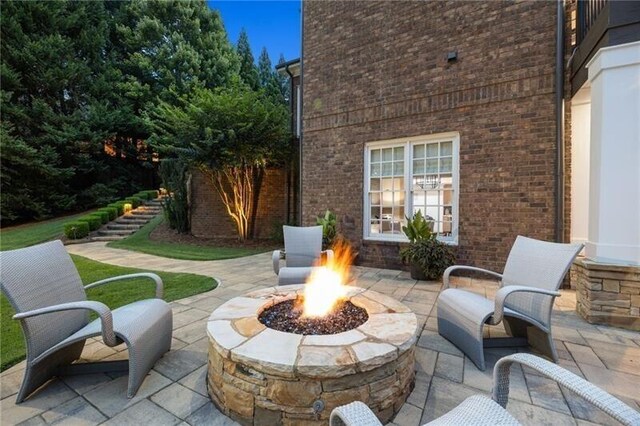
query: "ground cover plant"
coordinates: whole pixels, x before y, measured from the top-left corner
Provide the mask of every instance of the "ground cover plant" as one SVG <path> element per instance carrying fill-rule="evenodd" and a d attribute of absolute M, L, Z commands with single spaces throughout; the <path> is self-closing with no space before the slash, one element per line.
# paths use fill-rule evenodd
<path fill-rule="evenodd" d="M 19 322 L 12 319 L 14 312 L 5 295 L 0 295 L 0 370 L 4 370 L 23 359 L 25 355 L 25 350 L 22 332 Z M 103 302 L 112 309 L 134 301 L 154 297 L 155 291 L 155 284 L 149 279 L 135 279 L 114 283 L 88 290 L 88 299 Z M 213 278 L 193 274 L 179 273 L 155 272 L 163 279 L 164 287 L 164 300 L 171 301 L 214 289 L 218 283 Z M 84 284 L 119 275 L 144 272 L 141 270 L 110 265 L 98 262 L 79 256 L 72 255 L 73 260 L 79 272 Z"/>

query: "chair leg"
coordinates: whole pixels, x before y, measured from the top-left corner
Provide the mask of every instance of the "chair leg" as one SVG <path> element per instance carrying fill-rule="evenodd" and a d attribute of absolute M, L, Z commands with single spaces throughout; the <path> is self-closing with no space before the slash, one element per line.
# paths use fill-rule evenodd
<path fill-rule="evenodd" d="M 558 362 L 558 357 L 554 342 L 550 330 L 548 333 L 536 327 L 530 327 L 528 335 L 528 341 L 529 345 L 538 351 L 551 359 L 556 363 Z"/>
<path fill-rule="evenodd" d="M 528 334 L 526 329 L 532 325 L 527 322 L 518 318 L 507 316 L 503 316 L 503 323 L 506 331 L 509 336 L 514 337 L 518 337 L 527 338 Z"/>
<path fill-rule="evenodd" d="M 135 340 L 129 341 L 122 336 L 127 345 L 129 353 L 129 373 L 127 395 L 128 398 L 133 398 L 137 392 L 148 373 L 159 358 L 169 351 L 171 346 L 172 326 L 172 315 L 171 310 L 167 304 L 166 311 L 162 315 L 161 319 L 154 322 L 152 326 L 135 336 Z"/>
<path fill-rule="evenodd" d="M 69 365 L 80 357 L 84 346 L 85 341 L 82 340 L 64 348 L 52 354 L 36 364 L 31 366 L 28 360 L 24 377 L 16 399 L 16 403 L 21 403 L 32 393 L 56 375 L 61 366 Z"/>
<path fill-rule="evenodd" d="M 455 309 L 448 306 L 444 303 L 439 302 L 437 313 L 439 334 L 444 337 L 457 347 L 482 371 L 486 370 L 483 348 L 483 323 L 476 323 L 468 320 L 458 313 Z"/>

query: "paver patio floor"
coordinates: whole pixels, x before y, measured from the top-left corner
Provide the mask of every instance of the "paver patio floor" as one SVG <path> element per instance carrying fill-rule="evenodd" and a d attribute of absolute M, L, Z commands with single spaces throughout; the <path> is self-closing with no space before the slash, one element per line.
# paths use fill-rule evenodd
<path fill-rule="evenodd" d="M 221 285 L 212 291 L 173 302 L 174 326 L 172 349 L 155 366 L 133 400 L 126 398 L 127 376 L 100 374 L 55 379 L 19 406 L 15 404 L 15 396 L 22 378 L 24 362 L 1 373 L 0 423 L 33 425 L 57 423 L 72 424 L 151 424 L 230 425 L 235 423 L 221 414 L 210 402 L 205 387 L 207 339 L 204 326 L 211 311 L 230 298 L 255 289 L 276 284 L 269 253 L 229 260 L 200 262 L 169 259 L 109 248 L 103 242 L 67 246 L 69 252 L 110 264 L 170 272 L 187 272 L 216 277 Z M 406 272 L 356 267 L 357 284 L 393 296 L 414 310 L 423 328 L 417 346 L 417 372 L 415 389 L 393 422 L 398 426 L 423 424 L 447 412 L 470 395 L 491 392 L 491 368 L 498 358 L 516 350 L 494 349 L 487 351 L 487 371 L 481 372 L 457 349 L 437 333 L 435 305 L 441 283 L 413 281 Z M 575 314 L 575 293 L 566 289 L 554 304 L 553 329 L 561 365 L 621 398 L 640 411 L 640 333 L 586 323 Z M 509 411 L 524 424 L 538 425 L 589 424 L 616 424 L 609 417 L 551 381 L 527 369 L 515 368 L 512 373 Z M 85 347 L 83 358 L 93 360 L 127 358 L 125 347 L 108 348 L 97 339 L 90 339 Z M 456 285 L 491 296 L 496 289 L 489 282 L 462 278 L 456 280 Z M 505 335 L 502 327 L 492 327 L 486 332 L 496 336 Z"/>

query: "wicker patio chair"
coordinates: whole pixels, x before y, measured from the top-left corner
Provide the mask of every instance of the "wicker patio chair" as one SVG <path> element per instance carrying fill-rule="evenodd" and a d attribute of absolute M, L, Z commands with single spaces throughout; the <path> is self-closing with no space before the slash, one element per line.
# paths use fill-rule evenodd
<path fill-rule="evenodd" d="M 333 257 L 333 250 L 322 250 L 322 226 L 302 227 L 288 226 L 284 225 L 283 229 L 285 245 L 285 250 L 274 250 L 272 257 L 274 271 L 278 276 L 278 285 L 300 284 L 305 282 L 310 275 L 314 267 L 319 261 L 324 253 L 328 261 Z M 285 261 L 285 266 L 281 267 L 280 262 L 283 258 Z"/>
<path fill-rule="evenodd" d="M 561 294 L 557 291 L 573 261 L 582 248 L 582 244 L 564 244 L 547 242 L 518 236 L 509 254 L 503 274 L 474 267 L 456 265 L 448 268 L 443 275 L 443 289 L 437 301 L 438 332 L 465 353 L 479 369 L 484 370 L 485 366 L 483 347 L 521 346 L 531 344 L 557 362 L 557 355 L 551 332 L 551 313 L 555 297 Z M 458 270 L 466 270 L 480 272 L 501 279 L 501 285 L 493 301 L 475 293 L 459 289 L 449 289 L 449 278 L 451 273 Z M 497 325 L 503 321 L 509 338 L 483 339 L 483 324 Z"/>
<path fill-rule="evenodd" d="M 26 248 L 0 253 L 0 287 L 17 313 L 13 318 L 20 320 L 26 343 L 26 369 L 17 400 L 18 404 L 52 377 L 57 375 L 93 373 L 103 371 L 129 371 L 127 397 L 133 397 L 149 371 L 157 360 L 170 349 L 172 330 L 172 312 L 168 304 L 162 300 L 163 284 L 160 277 L 151 273 L 136 273 L 101 280 L 83 287 L 79 274 L 71 258 L 59 240 Z M 135 302 L 111 311 L 107 306 L 100 302 L 87 300 L 85 290 L 116 281 L 134 278 L 148 278 L 155 282 L 155 298 Z M 128 347 L 129 360 L 71 364 L 81 356 L 86 338 L 102 335 L 102 339 L 107 346 L 113 347 L 124 342 Z M 90 322 L 89 311 L 93 311 L 100 317 Z"/>
<path fill-rule="evenodd" d="M 454 409 L 440 417 L 426 424 L 431 426 L 460 425 L 488 426 L 493 425 L 517 425 L 521 424 L 506 410 L 508 401 L 510 368 L 513 363 L 518 363 L 526 366 L 555 381 L 560 385 L 574 392 L 624 425 L 640 426 L 640 414 L 613 396 L 578 376 L 546 360 L 530 354 L 519 353 L 502 358 L 496 363 L 493 373 L 494 384 L 491 398 L 480 395 L 475 395 L 466 399 Z M 330 415 L 330 426 L 381 426 L 380 422 L 371 410 L 363 402 L 358 401 L 335 408 Z"/>

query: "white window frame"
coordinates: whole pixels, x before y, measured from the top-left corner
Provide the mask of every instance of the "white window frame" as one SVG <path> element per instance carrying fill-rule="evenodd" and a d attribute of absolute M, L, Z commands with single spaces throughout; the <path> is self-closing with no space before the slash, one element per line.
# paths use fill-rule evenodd
<path fill-rule="evenodd" d="M 371 149 L 389 148 L 404 146 L 404 177 L 405 199 L 404 210 L 406 216 L 411 216 L 413 211 L 412 181 L 413 171 L 413 163 L 412 158 L 414 145 L 423 143 L 452 142 L 452 188 L 453 192 L 452 207 L 452 230 L 451 235 L 446 237 L 438 236 L 439 241 L 454 245 L 458 245 L 459 225 L 459 156 L 460 136 L 457 131 L 437 134 L 377 141 L 365 144 L 364 155 L 363 227 L 363 239 L 369 241 L 409 242 L 405 234 L 371 234 L 371 207 L 369 203 L 370 181 L 370 153 Z"/>

